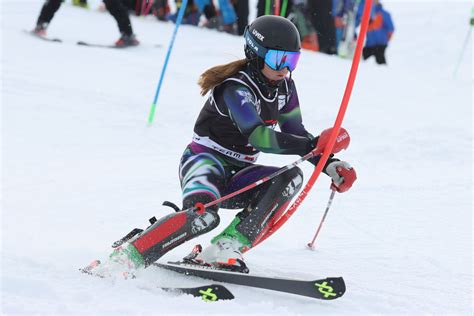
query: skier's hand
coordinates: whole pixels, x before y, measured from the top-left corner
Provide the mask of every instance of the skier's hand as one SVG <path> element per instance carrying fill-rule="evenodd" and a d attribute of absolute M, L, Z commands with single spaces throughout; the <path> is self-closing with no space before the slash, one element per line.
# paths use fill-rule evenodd
<path fill-rule="evenodd" d="M 352 168 L 350 164 L 344 161 L 337 160 L 328 164 L 325 171 L 332 179 L 331 188 L 335 190 L 340 193 L 344 192 L 350 189 L 353 184 L 357 178 L 357 176 L 354 168 Z"/>
<path fill-rule="evenodd" d="M 339 134 L 337 135 L 335 143 L 331 153 L 337 153 L 343 149 L 347 149 L 349 145 L 350 141 L 350 137 L 346 129 L 345 130 L 342 126 L 339 130 Z M 332 135 L 333 128 L 328 128 L 321 133 L 317 139 L 316 148 L 316 153 L 321 154 L 324 150 L 329 140 L 331 133 Z"/>

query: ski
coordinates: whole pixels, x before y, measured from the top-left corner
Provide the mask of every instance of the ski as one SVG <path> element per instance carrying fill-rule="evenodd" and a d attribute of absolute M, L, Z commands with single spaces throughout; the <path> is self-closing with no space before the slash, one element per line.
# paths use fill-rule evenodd
<path fill-rule="evenodd" d="M 222 271 L 212 267 L 198 266 L 181 262 L 169 262 L 167 263 L 153 263 L 154 266 L 187 275 L 222 282 L 281 292 L 325 300 L 332 300 L 341 297 L 345 292 L 345 284 L 342 277 L 331 277 L 323 279 L 308 281 L 260 276 L 235 272 Z"/>
<path fill-rule="evenodd" d="M 62 43 L 62 40 L 58 38 L 52 38 L 45 36 L 40 35 L 32 31 L 27 30 L 23 30 L 23 32 L 32 36 L 39 39 L 50 42 Z"/>
<path fill-rule="evenodd" d="M 233 294 L 224 286 L 216 284 L 207 285 L 196 287 L 188 287 L 184 288 L 172 287 L 157 287 L 160 289 L 167 292 L 178 294 L 185 294 L 200 298 L 204 301 L 208 302 L 212 302 L 222 300 L 230 300 L 234 299 Z M 101 264 L 100 260 L 94 260 L 87 266 L 78 270 L 85 274 L 95 276 L 100 278 L 104 278 L 106 277 L 93 273 L 94 268 L 95 268 Z M 128 275 L 124 275 L 125 280 L 130 277 L 135 278 L 133 275 L 131 276 L 127 274 Z M 148 288 L 142 288 L 148 290 Z"/>
<path fill-rule="evenodd" d="M 79 41 L 75 44 L 82 46 L 94 47 L 105 48 L 121 49 L 123 48 L 134 47 L 132 46 L 118 46 L 111 44 L 102 44 L 90 43 L 82 41 Z"/>
<path fill-rule="evenodd" d="M 203 301 L 208 302 L 212 302 L 222 300 L 230 300 L 234 299 L 233 294 L 225 287 L 221 285 L 216 284 L 207 285 L 193 288 L 171 288 L 161 287 L 162 290 L 172 293 L 185 294 L 191 295 L 195 297 L 200 297 Z"/>
<path fill-rule="evenodd" d="M 104 48 L 119 49 L 123 49 L 132 47 L 143 46 L 141 45 L 133 45 L 121 46 L 117 46 L 113 44 L 105 44 L 91 43 L 83 41 L 79 41 L 75 44 L 82 46 L 93 47 Z M 157 44 L 152 47 L 159 48 L 163 47 L 162 46 L 161 44 Z"/>

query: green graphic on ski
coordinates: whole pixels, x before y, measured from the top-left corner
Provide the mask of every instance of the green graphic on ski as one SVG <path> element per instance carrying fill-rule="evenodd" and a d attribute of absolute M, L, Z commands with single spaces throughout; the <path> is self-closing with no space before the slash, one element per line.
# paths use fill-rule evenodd
<path fill-rule="evenodd" d="M 191 295 L 195 297 L 200 297 L 203 301 L 208 302 L 213 302 L 221 300 L 229 300 L 234 299 L 233 294 L 225 287 L 221 285 L 215 284 L 210 285 L 202 286 L 194 288 L 160 288 L 168 292 L 172 292 L 183 294 L 187 294 Z"/>

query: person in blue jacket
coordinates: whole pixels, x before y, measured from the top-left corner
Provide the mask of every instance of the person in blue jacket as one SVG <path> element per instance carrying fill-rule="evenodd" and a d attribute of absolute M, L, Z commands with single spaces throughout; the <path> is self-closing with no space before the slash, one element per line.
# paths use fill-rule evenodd
<path fill-rule="evenodd" d="M 375 0 L 372 10 L 367 33 L 365 46 L 363 50 L 363 57 L 365 61 L 372 56 L 375 56 L 377 64 L 386 64 L 385 51 L 392 36 L 395 28 L 391 16 L 383 7 L 380 0 Z M 359 8 L 358 21 L 363 13 L 364 1 L 362 1 Z"/>

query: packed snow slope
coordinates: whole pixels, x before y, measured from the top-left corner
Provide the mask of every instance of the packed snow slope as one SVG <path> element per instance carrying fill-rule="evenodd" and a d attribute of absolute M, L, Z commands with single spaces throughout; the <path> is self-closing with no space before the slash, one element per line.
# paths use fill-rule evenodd
<path fill-rule="evenodd" d="M 453 73 L 469 28 L 470 2 L 442 2 L 386 1 L 385 6 L 392 14 L 397 28 L 387 53 L 388 67 L 377 66 L 373 60 L 362 62 L 344 124 L 353 136 L 350 148 L 338 156 L 350 162 L 357 169 L 358 179 L 351 192 L 337 194 L 313 253 L 305 248 L 321 219 L 330 192 L 328 178 L 323 174 L 300 209 L 280 231 L 260 246 L 247 253 L 246 260 L 252 273 L 306 279 L 343 275 L 348 290 L 342 299 L 326 302 L 228 284 L 236 300 L 209 304 L 188 296 L 178 296 L 161 291 L 157 286 L 195 286 L 209 283 L 152 268 L 140 272 L 136 280 L 101 280 L 78 273 L 78 269 L 96 258 L 104 258 L 111 252 L 110 244 L 135 227 L 147 227 L 149 217 L 169 214 L 171 210 L 160 205 L 165 200 L 181 202 L 177 171 L 180 155 L 191 139 L 194 121 L 205 99 L 200 97 L 196 79 L 206 68 L 243 57 L 243 38 L 184 25 L 179 31 L 158 104 L 154 125 L 147 127 L 146 121 L 174 25 L 150 19 L 131 18 L 142 46 L 122 50 L 81 47 L 74 44 L 79 40 L 109 44 L 119 36 L 115 23 L 109 14 L 63 5 L 50 26 L 49 35 L 63 39 L 63 44 L 41 41 L 22 32 L 33 27 L 43 1 L 2 0 L 2 133 L 1 314 L 84 315 L 325 315 L 329 314 L 472 315 L 472 38 L 464 52 L 458 74 Z M 313 52 L 303 52 L 295 75 L 306 128 L 316 134 L 333 124 L 343 93 L 351 62 Z M 220 228 L 170 252 L 162 260 L 179 259 L 190 251 L 195 242 L 205 244 L 231 221 L 236 211 L 222 210 Z M 293 156 L 262 155 L 260 163 L 281 166 L 298 159 Z M 313 169 L 309 163 L 302 166 L 307 179 Z"/>

